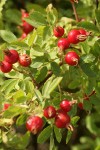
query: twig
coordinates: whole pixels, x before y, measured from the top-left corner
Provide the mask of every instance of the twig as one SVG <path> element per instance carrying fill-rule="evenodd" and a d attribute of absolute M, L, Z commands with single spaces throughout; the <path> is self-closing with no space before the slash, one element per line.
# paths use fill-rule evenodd
<path fill-rule="evenodd" d="M 72 6 L 75 17 L 76 21 L 79 22 L 78 14 L 77 13 L 74 2 L 71 1 Z"/>
<path fill-rule="evenodd" d="M 32 72 L 27 72 L 23 70 L 23 71 L 16 69 L 18 68 L 13 67 L 13 71 L 14 70 L 18 72 L 29 76 L 31 79 L 33 83 L 36 87 L 37 89 L 38 87 L 38 85 L 31 73 Z"/>

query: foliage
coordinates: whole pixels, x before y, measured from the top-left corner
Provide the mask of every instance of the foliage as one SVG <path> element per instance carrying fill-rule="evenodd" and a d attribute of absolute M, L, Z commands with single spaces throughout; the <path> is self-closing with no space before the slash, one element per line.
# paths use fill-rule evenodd
<path fill-rule="evenodd" d="M 34 27 L 33 31 L 28 34 L 25 39 L 21 39 L 20 37 L 23 32 L 21 28 L 17 27 L 22 25 L 21 18 L 21 11 L 16 8 L 13 1 L 1 1 L 0 6 L 0 63 L 4 58 L 4 49 L 13 49 L 17 50 L 20 55 L 25 53 L 31 57 L 32 62 L 29 67 L 23 67 L 18 64 L 20 63 L 15 63 L 11 72 L 5 74 L 0 71 L 0 149 L 4 150 L 8 149 L 23 150 L 27 149 L 29 142 L 31 134 L 26 129 L 25 125 L 28 117 L 32 115 L 37 115 L 43 118 L 44 122 L 44 126 L 42 131 L 37 136 L 37 142 L 40 143 L 46 142 L 50 138 L 50 150 L 59 149 L 58 144 L 62 142 L 62 140 L 68 144 L 71 150 L 84 150 L 88 149 L 95 150 L 100 150 L 100 131 L 99 127 L 100 123 L 99 119 L 100 111 L 99 113 L 100 105 L 100 78 L 99 80 L 100 72 L 100 25 L 100 5 L 95 10 L 95 2 L 90 0 L 80 0 L 78 4 L 75 4 L 78 15 L 81 21 L 77 22 L 74 18 L 73 11 L 69 0 L 63 1 L 65 2 L 59 1 L 56 8 L 51 4 L 47 5 L 47 0 L 42 1 L 38 0 L 34 3 L 30 2 L 24 2 L 24 7 L 29 13 L 29 17 L 25 18 L 25 21 Z M 77 100 L 77 103 L 84 103 L 83 104 L 83 110 L 81 110 L 76 103 L 73 107 L 69 114 L 71 118 L 71 124 L 75 130 L 73 132 L 69 130 L 65 129 L 59 129 L 54 125 L 54 121 L 52 118 L 51 120 L 47 119 L 43 116 L 43 110 L 46 106 L 53 105 L 57 109 L 59 109 L 59 103 L 64 99 L 73 100 Z M 71 29 L 78 29 L 83 28 L 92 33 L 85 41 L 78 44 L 77 45 L 71 44 L 69 48 L 60 54 L 57 45 L 58 39 L 53 35 L 53 31 L 54 27 L 58 25 L 64 27 L 65 33 L 64 37 L 66 37 Z M 80 60 L 78 65 L 74 66 L 70 66 L 66 64 L 64 58 L 66 53 L 71 50 L 74 50 L 80 56 Z M 6 103 L 12 104 L 7 110 L 3 110 L 5 102 Z M 70 142 L 74 138 L 75 143 L 79 140 L 78 144 L 71 145 Z M 66 3 L 66 7 L 62 8 Z M 88 96 L 89 100 L 85 100 Z M 61 5 L 59 8 L 59 3 Z M 81 132 L 82 134 L 78 133 Z"/>

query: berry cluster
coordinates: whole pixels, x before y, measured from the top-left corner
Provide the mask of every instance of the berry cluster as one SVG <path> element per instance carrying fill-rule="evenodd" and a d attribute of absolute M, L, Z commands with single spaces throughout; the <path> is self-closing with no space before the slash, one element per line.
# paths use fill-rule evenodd
<path fill-rule="evenodd" d="M 64 28 L 59 26 L 58 26 L 54 28 L 53 32 L 54 36 L 58 38 L 61 37 L 63 38 L 61 38 L 58 40 L 58 44 L 57 44 L 60 49 L 60 51 L 64 51 L 69 48 L 71 44 L 79 44 L 77 43 L 82 42 L 86 40 L 89 34 L 86 30 L 82 29 L 74 29 L 69 32 L 67 36 L 67 38 L 66 38 L 62 37 L 64 35 Z M 73 66 L 78 64 L 79 60 L 79 55 L 74 51 L 69 51 L 65 56 L 65 62 L 69 65 Z"/>
<path fill-rule="evenodd" d="M 48 119 L 54 118 L 54 123 L 57 128 L 68 128 L 68 127 L 70 124 L 70 120 L 71 120 L 69 115 L 67 113 L 72 109 L 72 105 L 76 103 L 76 101 L 63 100 L 60 104 L 60 109 L 56 110 L 53 106 L 49 106 L 45 108 L 43 112 L 45 118 L 46 117 Z"/>
<path fill-rule="evenodd" d="M 3 73 L 7 73 L 11 71 L 13 67 L 13 64 L 17 63 L 18 61 L 20 65 L 26 67 L 28 67 L 31 63 L 31 59 L 27 54 L 19 55 L 17 51 L 13 49 L 10 50 L 6 49 L 8 50 L 4 50 L 4 60 L 0 62 L 0 69 Z"/>
<path fill-rule="evenodd" d="M 33 26 L 28 23 L 24 20 L 25 18 L 29 17 L 29 13 L 25 12 L 25 10 L 23 10 L 21 11 L 22 15 L 22 19 L 21 17 L 22 21 L 22 28 L 23 32 L 21 38 L 22 39 L 23 39 L 35 28 Z"/>

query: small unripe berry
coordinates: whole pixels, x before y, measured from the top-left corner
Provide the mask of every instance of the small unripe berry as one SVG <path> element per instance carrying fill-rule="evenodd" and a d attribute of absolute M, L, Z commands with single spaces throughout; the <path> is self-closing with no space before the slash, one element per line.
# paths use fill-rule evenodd
<path fill-rule="evenodd" d="M 31 60 L 30 56 L 26 55 L 28 54 L 22 54 L 24 55 L 20 55 L 19 58 L 19 64 L 22 66 L 26 67 L 30 66 L 31 62 Z"/>
<path fill-rule="evenodd" d="M 65 50 L 65 49 L 69 48 L 70 44 L 67 38 L 62 38 L 58 40 L 58 46 L 61 50 Z"/>
<path fill-rule="evenodd" d="M 60 26 L 58 26 L 54 28 L 53 32 L 54 36 L 56 36 L 58 38 L 63 36 L 64 32 L 64 28 Z"/>
<path fill-rule="evenodd" d="M 9 63 L 5 61 L 1 61 L 3 62 L 0 62 L 0 70 L 4 73 L 9 73 L 12 69 L 12 64 Z"/>
<path fill-rule="evenodd" d="M 40 130 L 41 132 L 41 130 L 43 127 L 43 122 L 42 118 L 41 118 L 38 116 L 33 116 L 29 117 L 26 123 L 26 126 L 27 130 L 28 130 L 34 134 L 37 134 Z"/>
<path fill-rule="evenodd" d="M 54 118 L 56 114 L 56 111 L 54 107 L 53 106 L 49 106 L 45 108 L 43 114 L 44 112 L 44 116 L 49 119 L 52 118 Z"/>
<path fill-rule="evenodd" d="M 55 118 L 55 124 L 57 128 L 66 128 L 66 127 L 70 122 L 70 116 L 64 112 L 58 112 L 58 113 Z"/>
<path fill-rule="evenodd" d="M 72 51 L 68 52 L 65 56 L 65 62 L 69 65 L 74 66 L 78 64 L 79 60 L 80 59 L 78 54 L 76 52 Z"/>
<path fill-rule="evenodd" d="M 9 63 L 13 64 L 17 62 L 19 59 L 19 55 L 17 51 L 13 49 L 9 50 L 4 50 L 5 56 L 4 55 L 4 60 L 8 62 Z"/>

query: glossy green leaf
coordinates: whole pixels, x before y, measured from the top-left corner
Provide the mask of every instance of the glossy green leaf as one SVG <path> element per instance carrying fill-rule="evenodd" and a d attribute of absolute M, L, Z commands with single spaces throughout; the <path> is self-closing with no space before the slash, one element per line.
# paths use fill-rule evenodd
<path fill-rule="evenodd" d="M 60 144 L 62 137 L 61 129 L 60 129 L 55 126 L 54 127 L 54 131 L 56 139 Z"/>
<path fill-rule="evenodd" d="M 39 143 L 43 143 L 50 137 L 52 133 L 52 129 L 51 126 L 49 126 L 45 128 L 39 135 L 37 141 Z"/>
<path fill-rule="evenodd" d="M 56 62 L 52 62 L 51 65 L 51 69 L 54 75 L 59 76 L 61 71 L 60 68 L 60 67 Z"/>
<path fill-rule="evenodd" d="M 5 41 L 9 43 L 13 42 L 13 41 L 17 40 L 16 36 L 11 32 L 6 30 L 0 30 L 0 37 Z"/>
<path fill-rule="evenodd" d="M 35 12 L 31 13 L 31 15 L 27 18 L 24 19 L 30 24 L 35 27 L 41 26 L 45 26 L 47 23 L 44 16 L 39 12 L 37 11 L 33 11 Z"/>
<path fill-rule="evenodd" d="M 85 22 L 79 22 L 78 25 L 80 27 L 82 27 L 88 30 L 88 31 L 92 31 L 98 33 L 99 33 L 99 29 L 92 23 L 91 22 L 87 22 L 83 21 Z"/>
<path fill-rule="evenodd" d="M 71 138 L 72 134 L 72 131 L 68 130 L 68 131 L 66 139 L 66 145 L 68 143 Z"/>

